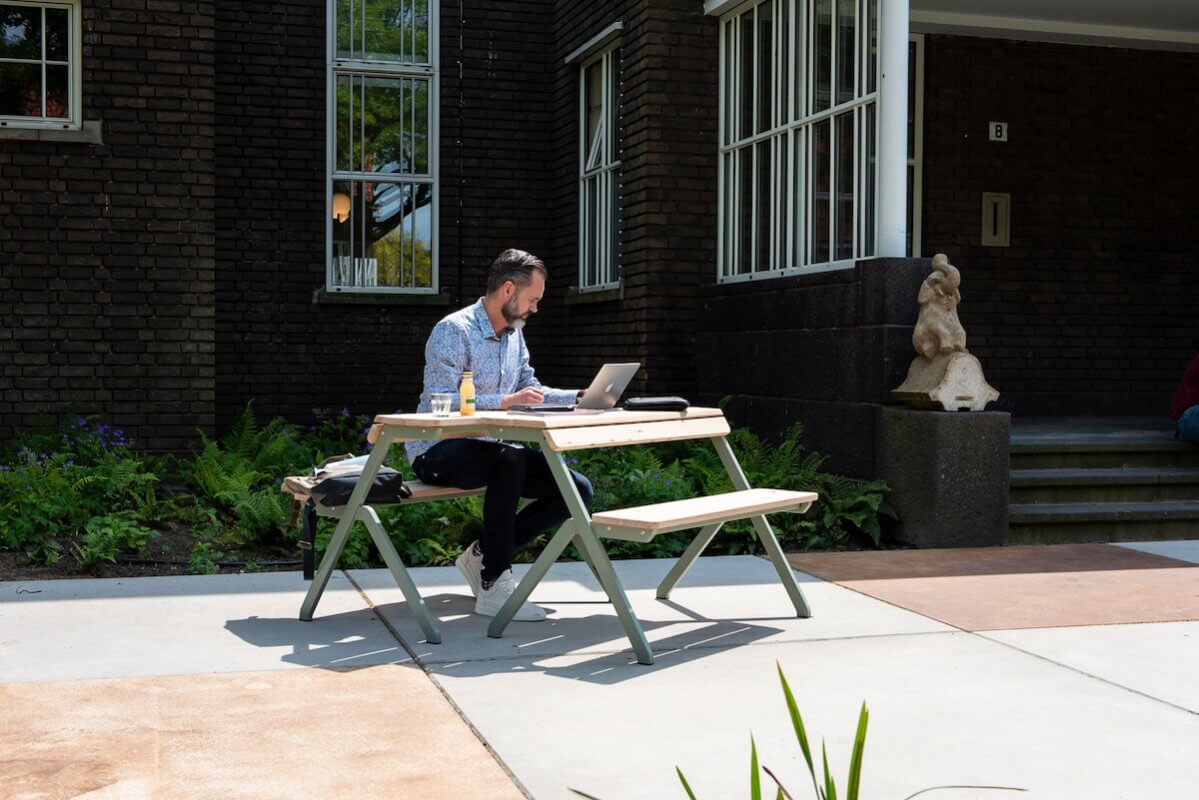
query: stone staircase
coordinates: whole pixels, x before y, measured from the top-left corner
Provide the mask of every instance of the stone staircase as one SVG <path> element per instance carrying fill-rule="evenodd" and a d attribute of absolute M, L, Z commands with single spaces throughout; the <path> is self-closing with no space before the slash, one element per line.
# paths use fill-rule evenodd
<path fill-rule="evenodd" d="M 1173 439 L 1173 426 L 1168 420 L 1128 418 L 1013 418 L 1011 440 L 1010 509 L 1008 544 L 1145 540 L 1199 538 L 1199 448 Z"/>

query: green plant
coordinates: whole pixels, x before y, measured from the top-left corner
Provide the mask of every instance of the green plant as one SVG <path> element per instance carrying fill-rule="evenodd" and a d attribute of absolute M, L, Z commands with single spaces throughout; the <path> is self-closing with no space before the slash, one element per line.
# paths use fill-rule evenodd
<path fill-rule="evenodd" d="M 835 800 L 839 797 L 836 782 L 830 770 L 825 742 L 821 743 L 821 755 L 822 778 L 818 778 L 817 771 L 804 722 L 793 694 L 780 665 L 776 664 L 788 714 L 801 752 L 811 777 L 814 795 L 817 800 Z M 864 749 L 869 716 L 867 708 L 863 701 L 859 714 L 848 770 L 844 800 L 859 800 Z M 774 782 L 776 789 L 775 800 L 792 800 L 796 798 L 764 764 L 760 765 L 756 745 L 751 734 L 750 775 L 750 800 L 762 800 L 762 772 Z M 926 788 L 908 796 L 907 800 L 929 792 L 947 789 L 969 789 L 1025 792 L 1022 788 L 998 786 L 947 785 Z M 693 800 L 697 797 L 681 769 L 676 766 L 676 773 L 688 797 Z M 572 788 L 573 793 L 588 800 L 598 800 L 598 798 Z"/>
<path fill-rule="evenodd" d="M 140 551 L 156 532 L 139 523 L 135 512 L 124 511 L 93 517 L 86 522 L 84 534 L 71 550 L 81 567 L 94 570 L 104 563 L 113 563 L 120 554 Z"/>
<path fill-rule="evenodd" d="M 215 548 L 213 544 L 201 541 L 196 543 L 188 559 L 189 570 L 195 574 L 211 574 L 219 572 L 218 562 L 224 558 L 224 554 Z"/>

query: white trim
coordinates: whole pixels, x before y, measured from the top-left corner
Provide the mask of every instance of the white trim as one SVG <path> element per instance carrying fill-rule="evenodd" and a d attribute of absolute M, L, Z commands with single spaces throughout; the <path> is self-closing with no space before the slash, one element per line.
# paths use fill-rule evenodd
<path fill-rule="evenodd" d="M 0 116 L 0 129 L 41 130 L 82 130 L 82 28 L 81 0 L 4 0 L 4 4 L 41 9 L 42 39 L 42 57 L 35 59 L 4 59 L 4 63 L 26 63 L 41 65 L 41 91 L 42 117 Z M 46 83 L 45 78 L 45 68 L 47 64 L 69 66 L 67 91 L 68 118 L 45 118 Z M 68 55 L 66 61 L 53 60 L 49 61 L 45 58 L 45 9 L 60 9 L 68 11 Z"/>
<path fill-rule="evenodd" d="M 1181 31 L 1023 18 L 944 12 L 911 10 L 911 31 L 925 33 L 941 33 L 1101 46 L 1195 51 L 1199 49 L 1199 31 Z"/>
<path fill-rule="evenodd" d="M 623 23 L 616 20 L 564 58 L 564 64 L 569 65 L 576 61 L 589 58 L 605 48 L 621 35 L 623 28 Z"/>
<path fill-rule="evenodd" d="M 325 221 L 325 290 L 332 294 L 408 294 L 431 295 L 440 293 L 439 245 L 440 221 L 440 0 L 429 0 L 427 10 L 429 28 L 427 37 L 428 63 L 361 61 L 337 58 L 336 0 L 326 1 L 326 192 L 324 209 Z M 333 239 L 333 187 L 335 181 L 424 184 L 433 186 L 430 202 L 430 259 L 431 285 L 427 287 L 381 286 L 334 286 Z M 428 81 L 428 174 L 370 173 L 336 169 L 337 79 L 339 75 L 346 75 L 400 79 L 409 78 Z M 411 249 L 411 265 L 415 268 L 415 242 Z M 413 214 L 411 229 L 415 241 L 415 219 Z M 410 40 L 415 51 L 415 27 Z M 355 31 L 351 24 L 351 43 Z"/>

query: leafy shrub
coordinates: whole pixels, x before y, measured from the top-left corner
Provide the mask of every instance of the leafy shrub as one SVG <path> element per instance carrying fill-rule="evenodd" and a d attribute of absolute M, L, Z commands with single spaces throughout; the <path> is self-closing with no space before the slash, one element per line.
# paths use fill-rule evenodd
<path fill-rule="evenodd" d="M 85 525 L 85 533 L 72 550 L 81 567 L 94 569 L 106 562 L 115 562 L 118 555 L 126 553 L 136 553 L 143 549 L 151 536 L 156 536 L 156 532 L 139 523 L 135 512 L 124 511 L 92 517 Z"/>

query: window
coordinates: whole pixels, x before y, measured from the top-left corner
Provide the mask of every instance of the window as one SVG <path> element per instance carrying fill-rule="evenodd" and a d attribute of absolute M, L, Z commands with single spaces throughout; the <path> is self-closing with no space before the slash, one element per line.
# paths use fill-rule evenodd
<path fill-rule="evenodd" d="M 15 1 L 0 3 L 0 127 L 79 128 L 81 75 L 80 64 L 80 7 L 78 1 L 44 2 Z"/>
<path fill-rule="evenodd" d="M 435 293 L 438 289 L 437 260 L 438 203 L 437 167 L 438 64 L 436 0 L 330 0 L 329 11 L 327 242 L 327 290 L 336 292 Z"/>
<path fill-rule="evenodd" d="M 924 63 L 924 34 L 911 34 L 909 38 L 908 63 L 908 154 L 907 253 L 908 257 L 921 257 L 922 195 L 923 111 Z"/>
<path fill-rule="evenodd" d="M 617 83 L 618 49 L 612 46 L 581 64 L 579 81 L 579 290 L 596 290 L 616 287 L 619 282 L 619 199 L 616 179 L 619 167 L 617 143 L 618 137 Z"/>
<path fill-rule="evenodd" d="M 878 0 L 765 0 L 723 16 L 720 23 L 719 279 L 725 281 L 849 266 L 856 259 L 872 256 L 875 250 L 876 154 L 878 68 Z"/>

